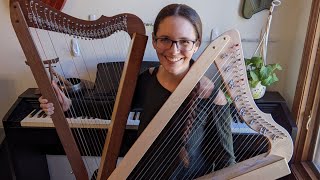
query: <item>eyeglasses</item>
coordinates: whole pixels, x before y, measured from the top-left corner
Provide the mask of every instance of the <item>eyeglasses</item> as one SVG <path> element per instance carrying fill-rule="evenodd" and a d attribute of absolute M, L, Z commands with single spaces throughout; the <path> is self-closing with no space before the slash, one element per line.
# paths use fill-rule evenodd
<path fill-rule="evenodd" d="M 157 37 L 155 38 L 156 46 L 157 48 L 163 50 L 167 50 L 171 48 L 173 44 L 176 44 L 177 48 L 181 51 L 188 51 L 192 50 L 194 45 L 196 41 L 188 40 L 181 40 L 175 41 L 165 37 L 161 38 L 157 38 Z"/>

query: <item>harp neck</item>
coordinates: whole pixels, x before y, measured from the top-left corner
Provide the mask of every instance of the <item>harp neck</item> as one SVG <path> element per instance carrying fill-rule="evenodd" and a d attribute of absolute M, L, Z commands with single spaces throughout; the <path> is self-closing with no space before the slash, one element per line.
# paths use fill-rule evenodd
<path fill-rule="evenodd" d="M 143 23 L 141 19 L 136 16 L 132 14 L 126 13 L 120 14 L 110 17 L 102 16 L 98 19 L 94 21 L 88 21 L 79 19 L 66 14 L 59 11 L 38 0 L 11 0 L 10 4 L 12 8 L 20 8 L 26 20 L 27 25 L 30 27 L 42 29 L 66 34 L 71 35 L 78 37 L 97 39 L 105 38 L 111 35 L 116 32 L 121 31 L 127 31 L 131 36 L 134 32 L 145 36 L 145 28 Z M 15 15 L 11 13 L 11 16 Z"/>
<path fill-rule="evenodd" d="M 243 48 L 239 47 L 240 51 L 233 53 L 229 51 L 222 53 L 220 57 L 215 62 L 216 65 L 220 73 L 229 94 L 242 119 L 254 130 L 259 133 L 268 138 L 271 143 L 270 155 L 271 154 L 277 155 L 283 157 L 288 161 L 291 159 L 293 152 L 293 143 L 291 138 L 288 132 L 282 127 L 275 122 L 270 114 L 266 114 L 261 111 L 256 105 L 253 99 L 249 86 L 243 55 L 241 49 Z M 236 31 L 230 31 L 226 33 L 231 37 L 231 38 L 237 46 L 241 46 L 241 43 L 235 43 L 240 41 L 239 36 Z"/>

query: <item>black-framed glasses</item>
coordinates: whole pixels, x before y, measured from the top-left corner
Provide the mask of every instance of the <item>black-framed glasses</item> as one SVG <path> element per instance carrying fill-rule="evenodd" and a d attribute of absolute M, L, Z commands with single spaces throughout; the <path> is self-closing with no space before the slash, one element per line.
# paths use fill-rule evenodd
<path fill-rule="evenodd" d="M 156 37 L 154 38 L 155 42 L 157 48 L 162 50 L 166 50 L 171 48 L 173 44 L 176 44 L 177 48 L 181 51 L 188 51 L 192 50 L 194 45 L 197 40 L 194 41 L 190 40 L 185 40 L 183 39 L 175 41 L 170 39 L 166 37 Z"/>

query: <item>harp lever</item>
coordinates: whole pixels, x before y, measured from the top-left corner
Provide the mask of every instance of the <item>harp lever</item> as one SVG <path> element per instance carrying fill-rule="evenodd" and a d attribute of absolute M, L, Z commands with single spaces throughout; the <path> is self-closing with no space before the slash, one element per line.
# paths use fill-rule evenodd
<path fill-rule="evenodd" d="M 225 69 L 225 72 L 229 72 L 231 68 L 231 66 L 227 66 Z"/>
<path fill-rule="evenodd" d="M 234 99 L 235 102 L 239 101 L 240 97 L 240 95 L 237 95 Z"/>
<path fill-rule="evenodd" d="M 243 108 L 241 108 L 239 112 L 240 115 L 243 116 L 245 115 L 245 109 Z"/>
<path fill-rule="evenodd" d="M 234 81 L 232 80 L 230 80 L 228 84 L 231 89 L 235 88 L 234 87 Z"/>

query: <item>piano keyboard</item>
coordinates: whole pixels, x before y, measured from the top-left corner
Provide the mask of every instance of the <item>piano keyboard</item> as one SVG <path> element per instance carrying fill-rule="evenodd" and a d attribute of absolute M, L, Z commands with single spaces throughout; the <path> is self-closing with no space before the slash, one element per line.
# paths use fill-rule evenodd
<path fill-rule="evenodd" d="M 23 119 L 20 123 L 22 127 L 54 127 L 53 121 L 52 121 L 51 117 L 46 115 L 45 112 L 39 109 L 35 109 L 27 116 Z M 68 118 L 67 119 L 68 123 L 71 128 L 93 128 L 108 129 L 109 126 L 111 122 L 111 120 L 107 120 L 103 119 L 88 117 L 82 116 L 84 117 Z M 128 118 L 127 122 L 126 129 L 137 129 L 140 122 L 138 119 L 140 114 L 140 112 L 130 112 Z"/>
<path fill-rule="evenodd" d="M 68 123 L 71 128 L 93 128 L 108 129 L 109 126 L 111 122 L 111 120 L 100 119 L 98 118 L 86 117 L 82 116 L 84 117 L 71 118 L 67 118 Z M 54 127 L 51 117 L 46 115 L 45 112 L 39 109 L 35 109 L 26 117 L 20 123 L 22 127 Z M 245 123 L 240 122 L 237 120 L 233 121 L 232 119 L 231 125 L 231 129 L 232 133 L 251 134 L 256 134 L 257 132 L 248 127 L 249 126 Z M 130 112 L 128 118 L 127 122 L 126 129 L 138 129 L 138 127 L 140 122 L 139 118 L 140 114 L 140 112 Z"/>

